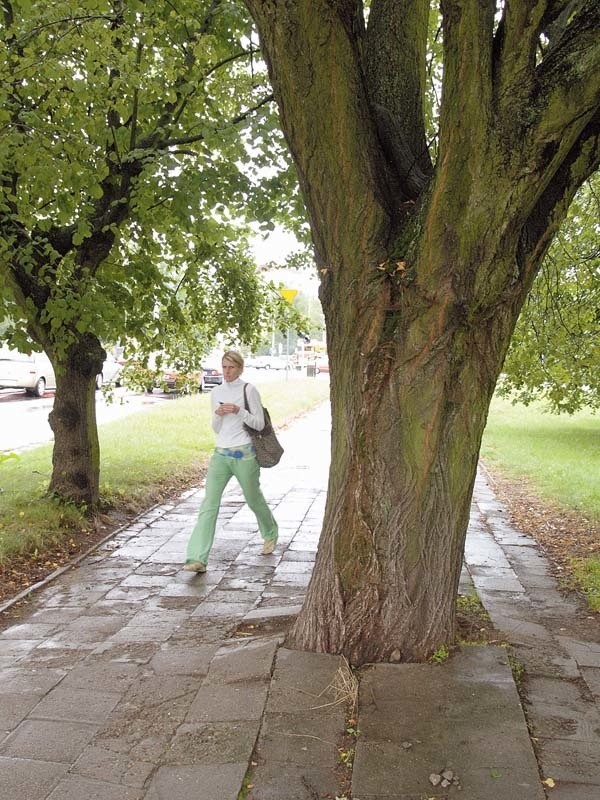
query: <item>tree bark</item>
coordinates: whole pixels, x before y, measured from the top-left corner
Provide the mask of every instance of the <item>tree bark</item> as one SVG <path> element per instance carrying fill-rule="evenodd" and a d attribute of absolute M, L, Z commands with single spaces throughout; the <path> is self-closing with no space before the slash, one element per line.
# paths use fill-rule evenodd
<path fill-rule="evenodd" d="M 64 357 L 53 356 L 57 386 L 53 409 L 48 418 L 55 437 L 52 460 L 53 468 L 48 492 L 67 500 L 94 510 L 99 500 L 99 460 L 100 454 L 96 418 L 96 376 L 101 372 L 106 353 L 94 335 L 89 334 L 84 336 L 70 348 Z"/>
<path fill-rule="evenodd" d="M 246 0 L 259 31 L 288 143 L 296 164 L 309 215 L 321 281 L 331 373 L 332 457 L 324 525 L 312 580 L 291 637 L 297 647 L 343 654 L 354 664 L 385 660 L 422 660 L 454 637 L 455 603 L 480 444 L 493 391 L 521 306 L 551 239 L 578 185 L 598 166 L 600 82 L 590 77 L 600 58 L 600 49 L 592 40 L 594 5 L 570 18 L 570 44 L 563 35 L 552 51 L 551 63 L 536 65 L 535 48 L 545 17 L 554 18 L 543 1 L 529 14 L 526 3 L 516 0 L 494 39 L 494 4 L 443 1 L 445 60 L 438 161 L 434 173 L 421 156 L 418 175 L 409 160 L 425 139 L 420 101 L 425 15 L 422 3 L 372 3 L 372 31 L 365 29 L 358 0 L 298 0 L 294 3 Z M 398 54 L 405 34 L 414 37 L 414 47 Z M 567 98 L 560 80 L 572 91 Z"/>

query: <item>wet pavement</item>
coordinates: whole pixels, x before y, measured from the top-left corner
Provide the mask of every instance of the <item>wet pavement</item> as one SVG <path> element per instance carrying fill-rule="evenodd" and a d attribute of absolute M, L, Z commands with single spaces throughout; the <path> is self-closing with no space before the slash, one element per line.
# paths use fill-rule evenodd
<path fill-rule="evenodd" d="M 364 800 L 442 798 L 539 800 L 545 795 L 505 647 L 464 647 L 444 665 L 379 665 L 360 670 L 358 682 L 340 657 L 290 651 L 283 646 L 283 633 L 302 603 L 314 561 L 325 502 L 330 424 L 326 407 L 295 422 L 281 437 L 287 452 L 278 468 L 263 471 L 262 484 L 280 525 L 279 546 L 273 555 L 263 556 L 254 520 L 234 483 L 226 494 L 208 573 L 196 576 L 182 571 L 183 553 L 203 492 L 194 489 L 172 503 L 152 510 L 32 596 L 17 621 L 0 634 L 0 797 L 4 800 L 185 800 L 238 800 L 285 800 L 344 797 Z M 478 479 L 461 586 L 464 594 L 476 589 L 497 627 L 505 632 L 527 676 L 527 711 L 543 776 L 557 782 L 550 796 L 566 800 L 600 799 L 599 737 L 600 645 L 571 632 L 571 620 L 582 612 L 573 600 L 563 599 L 536 544 L 506 524 L 506 516 L 482 474 Z M 357 702 L 358 720 L 348 734 L 350 703 Z"/>
<path fill-rule="evenodd" d="M 548 796 L 557 800 L 600 800 L 600 640 L 598 615 L 592 616 L 575 596 L 561 592 L 547 560 L 534 540 L 508 524 L 508 513 L 495 496 L 488 477 L 482 470 L 476 482 L 473 506 L 465 554 L 465 560 L 477 593 L 495 625 L 507 637 L 518 670 L 524 670 L 525 709 L 542 777 L 556 785 L 548 788 Z"/>

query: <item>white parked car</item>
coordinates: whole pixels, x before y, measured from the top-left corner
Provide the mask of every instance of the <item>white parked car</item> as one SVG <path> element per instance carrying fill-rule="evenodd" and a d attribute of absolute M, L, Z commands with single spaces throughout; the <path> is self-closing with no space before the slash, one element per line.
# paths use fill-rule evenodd
<path fill-rule="evenodd" d="M 108 355 L 104 362 L 102 372 L 96 376 L 96 386 L 98 390 L 104 385 L 114 384 L 116 386 L 120 386 L 119 377 L 122 367 L 121 363 L 112 355 Z"/>
<path fill-rule="evenodd" d="M 9 388 L 25 389 L 28 394 L 39 397 L 44 396 L 46 389 L 56 389 L 56 380 L 54 370 L 48 356 L 43 352 L 23 353 L 0 345 L 0 389 Z M 104 384 L 114 383 L 118 386 L 118 377 L 122 367 L 120 363 L 110 355 L 104 362 L 102 373 L 96 377 L 96 385 L 98 389 Z"/>
<path fill-rule="evenodd" d="M 0 388 L 18 388 L 25 389 L 27 393 L 41 398 L 47 389 L 56 389 L 56 383 L 54 371 L 51 362 L 45 353 L 34 352 L 27 354 L 1 346 L 0 351 Z"/>
<path fill-rule="evenodd" d="M 258 369 L 286 369 L 291 368 L 291 361 L 288 363 L 286 356 L 271 356 L 268 355 L 264 356 L 256 356 L 245 360 L 245 366 L 252 367 Z"/>

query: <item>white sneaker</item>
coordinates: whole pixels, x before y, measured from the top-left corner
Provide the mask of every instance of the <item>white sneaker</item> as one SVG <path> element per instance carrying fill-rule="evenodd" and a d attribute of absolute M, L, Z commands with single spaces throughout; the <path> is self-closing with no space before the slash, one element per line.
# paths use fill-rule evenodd
<path fill-rule="evenodd" d="M 266 555 L 272 554 L 274 551 L 277 543 L 277 539 L 271 539 L 265 541 L 262 549 L 261 554 Z"/>
<path fill-rule="evenodd" d="M 190 562 L 185 564 L 183 568 L 186 572 L 187 571 L 198 573 L 205 573 L 207 569 L 206 565 L 204 563 L 197 561 L 193 561 L 195 562 Z"/>

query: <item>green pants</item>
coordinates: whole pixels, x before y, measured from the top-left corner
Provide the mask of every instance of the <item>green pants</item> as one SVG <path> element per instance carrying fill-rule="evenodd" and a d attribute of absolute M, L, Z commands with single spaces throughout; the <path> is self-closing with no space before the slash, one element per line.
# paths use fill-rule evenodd
<path fill-rule="evenodd" d="M 212 457 L 208 468 L 205 486 L 205 496 L 200 509 L 197 521 L 188 543 L 186 557 L 187 563 L 198 561 L 206 564 L 213 544 L 221 497 L 226 486 L 233 475 L 237 479 L 242 489 L 246 503 L 256 516 L 260 533 L 264 541 L 278 539 L 278 526 L 260 488 L 260 468 L 255 458 L 236 458 L 223 455 L 215 452 Z"/>

